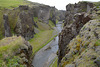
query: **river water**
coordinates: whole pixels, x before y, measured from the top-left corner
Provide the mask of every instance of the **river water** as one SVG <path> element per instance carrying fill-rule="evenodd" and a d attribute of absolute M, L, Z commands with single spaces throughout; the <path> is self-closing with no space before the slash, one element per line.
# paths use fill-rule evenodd
<path fill-rule="evenodd" d="M 55 57 L 57 57 L 56 52 L 57 54 L 58 48 L 58 38 L 59 40 L 58 36 L 56 37 L 50 42 L 45 46 L 38 51 L 35 55 L 33 59 L 32 64 L 34 67 L 49 67 L 49 66 Z M 59 21 L 57 25 L 56 26 L 56 30 L 58 31 L 58 35 L 61 31 L 62 29 L 62 22 Z"/>

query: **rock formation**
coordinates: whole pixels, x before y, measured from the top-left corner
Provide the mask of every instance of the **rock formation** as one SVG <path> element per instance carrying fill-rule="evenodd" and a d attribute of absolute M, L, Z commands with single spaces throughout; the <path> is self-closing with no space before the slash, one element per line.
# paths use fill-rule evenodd
<path fill-rule="evenodd" d="M 23 36 L 26 40 L 28 40 L 34 37 L 34 25 L 33 16 L 31 16 L 28 12 L 22 11 L 19 15 L 17 23 L 15 29 L 16 34 L 19 35 Z"/>
<path fill-rule="evenodd" d="M 10 67 L 8 66 L 12 67 L 14 66 L 17 67 L 15 66 L 21 67 L 19 66 L 27 67 L 31 67 L 32 57 L 31 58 L 32 54 L 32 45 L 31 47 L 30 43 L 20 36 L 18 37 L 14 36 L 12 37 L 8 37 L 1 40 L 0 41 L 0 50 L 1 48 L 0 53 L 0 57 L 3 57 L 1 58 L 0 59 L 0 66 L 5 67 Z"/>
<path fill-rule="evenodd" d="M 4 22 L 5 32 L 5 36 L 11 36 L 11 34 L 14 35 L 18 35 L 18 36 L 20 35 L 26 39 L 27 40 L 28 40 L 34 37 L 35 31 L 34 33 L 34 29 L 38 28 L 39 23 L 44 24 L 48 24 L 48 26 L 50 26 L 49 23 L 49 21 L 52 21 L 53 24 L 56 25 L 56 20 L 60 20 L 56 17 L 60 17 L 57 15 L 57 12 L 60 10 L 58 10 L 54 7 L 49 7 L 51 6 L 41 4 L 37 4 L 31 3 L 31 7 L 27 5 L 21 5 L 18 7 L 11 10 L 7 9 L 5 9 L 4 14 L 8 14 L 6 15 L 4 15 L 4 20 L 5 24 Z M 0 33 L 3 38 L 3 31 L 2 32 L 0 29 Z M 63 11 L 61 16 L 64 16 Z M 3 27 L 1 27 L 0 28 L 2 28 L 2 31 L 3 29 Z M 2 39 L 1 36 L 0 39 Z M 36 23 L 39 22 L 38 24 Z M 1 19 L 3 19 L 2 17 Z M 2 25 L 2 22 L 1 23 Z M 37 28 L 34 28 L 35 27 Z"/>
<path fill-rule="evenodd" d="M 66 6 L 66 16 L 65 20 L 66 18 L 64 25 L 64 27 L 62 31 L 59 36 L 59 62 L 60 62 L 62 58 L 65 54 L 65 52 L 64 52 L 66 47 L 64 46 L 68 45 L 68 44 L 70 41 L 71 40 L 78 34 L 83 25 L 89 21 L 90 19 L 91 21 L 91 16 L 88 14 L 84 12 L 88 12 L 87 11 L 87 6 L 86 8 L 87 5 L 92 8 L 93 6 L 93 4 L 92 3 L 82 2 L 78 2 L 80 3 L 73 5 L 75 4 L 70 4 Z M 83 10 L 84 8 L 84 11 Z"/>
<path fill-rule="evenodd" d="M 11 32 L 8 19 L 8 17 L 5 13 L 5 15 L 3 15 L 4 24 L 5 32 L 5 37 L 10 37 L 11 36 Z"/>
<path fill-rule="evenodd" d="M 58 61 L 59 67 L 98 67 L 100 66 L 99 57 L 100 52 L 99 52 L 100 50 L 97 49 L 99 49 L 100 41 L 99 42 L 100 37 L 99 36 L 100 34 L 99 29 L 100 31 L 99 23 L 100 25 L 100 20 L 97 18 L 99 18 L 99 14 L 96 12 L 100 11 L 95 8 L 93 8 L 93 4 L 88 2 L 80 2 L 77 4 L 71 4 L 67 5 L 66 10 L 66 19 L 63 30 L 62 31 L 59 36 L 59 51 L 58 56 L 59 60 Z M 84 12 L 83 10 L 84 8 Z M 81 7 L 78 7 L 79 6 Z M 95 9 L 97 10 L 94 10 Z"/>

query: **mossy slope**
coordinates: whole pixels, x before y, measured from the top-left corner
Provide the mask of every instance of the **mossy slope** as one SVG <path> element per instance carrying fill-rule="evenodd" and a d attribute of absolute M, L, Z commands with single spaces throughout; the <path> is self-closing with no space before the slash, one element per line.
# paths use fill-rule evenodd
<path fill-rule="evenodd" d="M 98 67 L 98 63 L 95 63 L 95 61 L 100 55 L 100 50 L 98 50 L 98 49 L 100 45 L 100 39 L 99 41 L 100 37 L 99 39 L 100 31 L 100 27 L 98 26 L 100 23 L 100 21 L 96 19 L 97 20 L 92 20 L 90 21 L 85 25 L 84 26 L 81 30 L 78 36 L 75 37 L 77 38 L 75 38 L 71 41 L 70 42 L 66 47 L 68 47 L 66 49 L 66 53 L 67 53 L 63 59 L 62 59 L 61 63 L 61 67 L 64 67 L 68 65 L 66 64 L 74 64 L 78 67 Z"/>
<path fill-rule="evenodd" d="M 17 67 L 15 66 L 22 67 L 27 66 L 27 63 L 25 62 L 29 62 L 29 59 L 28 58 L 31 58 L 29 57 L 27 58 L 28 55 L 27 54 L 27 52 L 28 52 L 30 51 L 30 54 L 29 55 L 32 55 L 32 51 L 33 50 L 29 50 L 31 46 L 32 49 L 31 45 L 27 44 L 29 43 L 27 42 L 21 37 L 18 37 L 15 36 L 11 37 L 5 38 L 1 40 L 0 41 L 0 67 Z M 23 49 L 28 50 L 28 51 L 26 51 L 26 54 L 23 52 Z M 26 60 L 28 61 L 25 61 Z"/>

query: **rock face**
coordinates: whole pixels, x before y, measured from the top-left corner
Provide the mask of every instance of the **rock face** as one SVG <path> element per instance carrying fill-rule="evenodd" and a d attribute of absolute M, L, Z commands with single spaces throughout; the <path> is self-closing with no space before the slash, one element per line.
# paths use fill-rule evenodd
<path fill-rule="evenodd" d="M 70 4 L 66 6 L 66 13 L 65 20 L 66 18 L 64 25 L 64 27 L 62 31 L 59 36 L 59 53 L 58 57 L 59 57 L 58 63 L 60 63 L 62 58 L 64 57 L 67 52 L 65 52 L 65 48 L 67 48 L 64 46 L 67 46 L 71 39 L 72 40 L 77 34 L 78 36 L 78 34 L 80 30 L 83 26 L 85 24 L 90 20 L 91 20 L 91 15 L 84 12 L 87 12 L 87 9 L 89 12 L 89 8 L 92 8 L 93 6 L 93 4 L 92 3 L 84 2 L 80 2 L 77 4 Z"/>
<path fill-rule="evenodd" d="M 34 37 L 34 25 L 33 16 L 27 12 L 23 11 L 19 14 L 19 16 L 15 29 L 16 34 L 19 35 L 23 36 L 26 40 L 28 40 Z"/>
<path fill-rule="evenodd" d="M 30 8 L 26 5 L 20 5 L 19 8 L 21 10 L 28 10 Z"/>
<path fill-rule="evenodd" d="M 3 15 L 4 24 L 5 32 L 5 37 L 10 37 L 11 36 L 11 32 L 8 19 L 8 17 L 5 13 L 5 15 Z"/>
<path fill-rule="evenodd" d="M 91 5 L 89 4 L 91 3 L 87 3 L 87 7 L 85 12 L 77 12 L 73 13 L 72 10 L 71 11 L 67 10 L 66 13 L 66 21 L 64 25 L 64 27 L 62 31 L 59 36 L 59 51 L 58 55 L 59 59 L 58 64 L 59 62 L 59 67 L 99 67 L 100 65 L 100 25 L 99 27 L 100 23 L 100 18 L 99 20 L 100 15 L 98 13 L 100 10 L 100 9 L 92 8 L 90 9 L 92 10 L 89 10 Z M 74 9 L 72 6 L 74 5 L 70 5 L 70 7 L 67 6 L 68 8 L 72 7 Z M 85 3 L 87 2 L 82 2 L 81 5 L 84 3 Z M 70 13 L 72 14 L 67 14 L 67 12 Z M 78 5 L 79 4 L 80 6 L 80 3 L 76 4 Z M 74 6 L 75 8 L 76 3 Z M 78 9 L 80 10 L 83 8 Z"/>
<path fill-rule="evenodd" d="M 81 29 L 79 33 L 80 34 L 75 37 L 77 38 L 72 39 L 68 45 L 66 47 L 65 52 L 67 52 L 65 56 L 63 58 L 61 62 L 61 67 L 65 67 L 65 65 L 74 64 L 75 66 L 76 67 L 99 67 L 100 65 L 100 49 L 99 51 L 100 47 L 100 39 L 99 41 L 100 37 L 100 29 L 99 24 L 100 26 L 100 20 L 96 19 L 97 20 L 92 20 L 85 24 Z"/>
<path fill-rule="evenodd" d="M 66 11 L 62 10 L 59 10 L 57 14 L 59 17 L 59 21 L 65 20 L 65 15 Z"/>
<path fill-rule="evenodd" d="M 11 10 L 7 9 L 5 9 L 4 13 L 8 15 L 4 15 L 4 19 L 3 17 L 5 24 L 4 22 L 4 26 L 3 28 L 3 25 L 1 25 L 2 23 L 3 24 L 1 19 L 2 22 L 0 24 L 1 26 L 0 26 L 0 34 L 2 34 L 0 37 L 1 40 L 2 38 L 4 33 L 3 29 L 4 29 L 5 26 L 5 36 L 7 37 L 12 35 L 10 34 L 14 35 L 18 35 L 17 36 L 21 35 L 23 37 L 27 40 L 28 40 L 34 37 L 35 32 L 34 31 L 34 27 L 39 28 L 43 27 L 44 24 L 45 26 L 45 23 L 48 27 L 48 28 L 50 27 L 51 28 L 50 24 L 52 24 L 56 25 L 56 20 L 59 20 L 59 17 L 57 13 L 59 10 L 58 11 L 55 7 L 51 7 L 47 5 L 40 4 L 36 4 L 32 3 L 31 6 L 32 7 L 25 5 L 21 5 L 18 7 Z M 64 14 L 62 12 L 62 15 L 60 17 Z M 41 24 L 42 26 L 40 26 Z"/>
<path fill-rule="evenodd" d="M 15 53 L 20 55 L 20 57 L 24 60 L 20 63 L 25 64 L 27 65 L 27 67 L 31 67 L 32 57 L 31 58 L 32 54 L 32 47 L 29 42 L 28 42 L 23 39 L 23 44 L 25 45 L 22 45 L 19 49 L 18 54 L 17 52 Z"/>
<path fill-rule="evenodd" d="M 49 20 L 51 20 L 56 26 L 56 8 L 54 7 L 52 7 L 50 13 L 49 18 L 50 16 Z"/>

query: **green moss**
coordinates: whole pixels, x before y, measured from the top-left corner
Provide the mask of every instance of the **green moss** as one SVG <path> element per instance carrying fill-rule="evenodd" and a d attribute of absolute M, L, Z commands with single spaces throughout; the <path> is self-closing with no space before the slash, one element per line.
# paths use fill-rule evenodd
<path fill-rule="evenodd" d="M 39 22 L 37 22 L 38 28 L 40 31 L 50 30 L 51 29 L 49 25 L 45 23 Z"/>
<path fill-rule="evenodd" d="M 56 18 L 56 23 L 57 25 L 58 21 Z"/>
<path fill-rule="evenodd" d="M 20 10 L 18 9 L 14 10 L 9 11 L 8 16 L 9 24 L 11 29 L 11 33 L 14 34 L 14 29 L 18 20 L 18 16 L 20 12 Z"/>
<path fill-rule="evenodd" d="M 36 23 L 37 22 L 39 21 L 38 17 L 33 17 L 33 19 Z"/>
<path fill-rule="evenodd" d="M 57 67 L 58 62 L 58 58 L 56 57 L 53 62 L 52 65 L 48 66 L 51 67 Z"/>
<path fill-rule="evenodd" d="M 54 26 L 55 26 L 53 22 L 50 20 L 49 19 L 49 24 L 52 29 Z"/>
<path fill-rule="evenodd" d="M 100 46 L 100 40 L 98 40 L 95 42 L 95 46 Z"/>
<path fill-rule="evenodd" d="M 3 29 L 4 31 L 3 22 L 3 13 L 4 12 L 0 11 L 0 38 L 1 40 L 4 36 L 2 35 L 4 34 Z"/>

